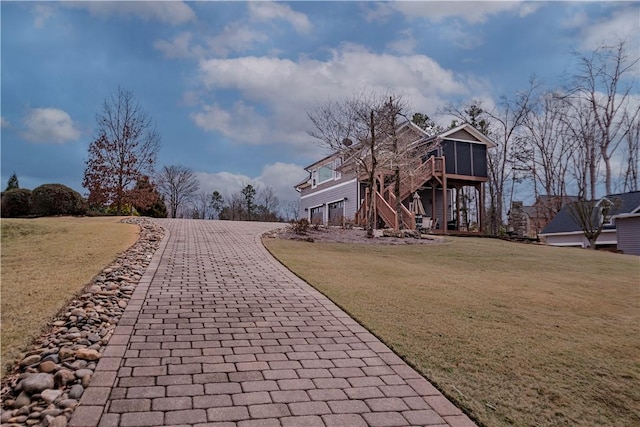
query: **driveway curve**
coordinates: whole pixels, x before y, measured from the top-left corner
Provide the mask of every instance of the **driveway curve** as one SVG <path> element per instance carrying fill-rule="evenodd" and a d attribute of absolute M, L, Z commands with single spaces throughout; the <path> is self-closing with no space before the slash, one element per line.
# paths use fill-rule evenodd
<path fill-rule="evenodd" d="M 165 238 L 140 282 L 99 363 L 93 378 L 70 422 L 72 427 L 119 426 L 302 426 L 476 426 L 473 422 L 386 346 L 324 296 L 293 274 L 272 257 L 261 244 L 259 235 L 279 225 L 270 223 L 189 220 L 157 220 L 166 230 Z"/>

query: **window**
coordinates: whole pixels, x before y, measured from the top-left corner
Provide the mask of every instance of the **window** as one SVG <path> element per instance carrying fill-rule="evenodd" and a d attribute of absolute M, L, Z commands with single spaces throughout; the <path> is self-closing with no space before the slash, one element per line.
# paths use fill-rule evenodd
<path fill-rule="evenodd" d="M 342 158 L 336 158 L 334 162 L 334 179 L 338 180 L 341 179 L 341 171 L 339 170 L 342 164 Z"/>
<path fill-rule="evenodd" d="M 312 188 L 314 188 L 318 185 L 331 180 L 336 180 L 341 178 L 341 172 L 337 170 L 342 164 L 342 158 L 338 158 L 333 161 L 322 166 L 312 171 Z"/>
<path fill-rule="evenodd" d="M 333 179 L 333 163 L 331 163 L 331 164 L 323 166 L 318 169 L 318 184 L 328 181 Z"/>

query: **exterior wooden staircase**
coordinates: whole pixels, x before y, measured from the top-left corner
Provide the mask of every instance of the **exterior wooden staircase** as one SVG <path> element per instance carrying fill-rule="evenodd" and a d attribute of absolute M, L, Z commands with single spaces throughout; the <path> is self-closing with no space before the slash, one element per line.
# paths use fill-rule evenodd
<path fill-rule="evenodd" d="M 386 171 L 377 178 L 375 188 L 383 188 L 382 192 L 376 190 L 374 194 L 374 206 L 377 216 L 384 222 L 386 226 L 394 229 L 403 228 L 412 230 L 416 228 L 415 215 L 401 203 L 402 219 L 400 224 L 395 209 L 396 200 L 394 192 L 394 183 L 384 186 L 385 176 L 393 175 L 391 171 Z M 445 165 L 443 157 L 431 157 L 420 164 L 414 169 L 410 166 L 402 173 L 400 184 L 400 199 L 404 201 L 431 179 L 437 179 L 442 185 L 442 180 L 444 176 Z M 368 194 L 367 194 L 356 215 L 356 222 L 360 225 L 365 225 L 367 220 Z M 411 170 L 409 174 L 406 170 Z"/>

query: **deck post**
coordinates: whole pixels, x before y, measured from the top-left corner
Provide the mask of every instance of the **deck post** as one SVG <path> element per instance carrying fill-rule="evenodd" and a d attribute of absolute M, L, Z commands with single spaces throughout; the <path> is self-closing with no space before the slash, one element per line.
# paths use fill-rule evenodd
<path fill-rule="evenodd" d="M 443 156 L 442 161 L 442 166 L 443 174 L 442 172 L 443 195 L 443 228 L 444 234 L 448 234 L 448 211 L 447 188 L 447 177 L 445 165 L 445 159 Z"/>
<path fill-rule="evenodd" d="M 480 183 L 479 188 L 480 192 L 479 203 L 479 232 L 484 235 L 484 229 L 483 224 L 484 226 L 485 204 L 484 183 Z"/>

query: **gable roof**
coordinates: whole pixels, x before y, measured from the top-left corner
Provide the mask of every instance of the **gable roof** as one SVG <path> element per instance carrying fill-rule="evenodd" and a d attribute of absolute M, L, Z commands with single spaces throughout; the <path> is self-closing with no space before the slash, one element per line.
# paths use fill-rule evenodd
<path fill-rule="evenodd" d="M 442 139 L 446 139 L 451 137 L 457 133 L 461 131 L 467 132 L 474 138 L 480 142 L 487 145 L 488 149 L 496 146 L 496 143 L 476 129 L 470 123 L 465 123 L 454 128 L 440 134 L 435 138 Z"/>
<path fill-rule="evenodd" d="M 558 234 L 576 232 L 581 232 L 582 228 L 575 221 L 569 211 L 570 204 L 566 204 L 542 231 L 541 235 L 550 234 Z M 608 215 L 614 216 L 632 213 L 640 208 L 640 190 L 634 192 L 614 194 L 606 196 L 600 200 L 605 198 L 611 201 L 615 201 L 614 206 Z"/>

